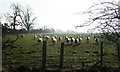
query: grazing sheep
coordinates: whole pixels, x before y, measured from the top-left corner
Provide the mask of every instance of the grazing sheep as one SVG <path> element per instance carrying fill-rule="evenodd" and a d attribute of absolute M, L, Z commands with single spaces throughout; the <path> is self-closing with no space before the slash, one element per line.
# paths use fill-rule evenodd
<path fill-rule="evenodd" d="M 70 38 L 67 38 L 66 42 L 69 43 L 70 42 Z"/>
<path fill-rule="evenodd" d="M 71 37 L 71 43 L 74 43 L 75 42 L 75 38 Z"/>
<path fill-rule="evenodd" d="M 82 37 L 80 37 L 78 38 L 80 43 L 81 43 L 82 39 Z"/>
<path fill-rule="evenodd" d="M 96 44 L 99 44 L 99 38 L 95 37 L 97 38 L 94 39 Z"/>
<path fill-rule="evenodd" d="M 35 33 L 34 35 L 34 39 L 37 39 L 37 35 Z"/>
<path fill-rule="evenodd" d="M 64 36 L 65 39 L 69 37 L 65 36 Z"/>
<path fill-rule="evenodd" d="M 62 39 L 62 37 L 59 37 L 58 40 L 61 41 Z"/>
<path fill-rule="evenodd" d="M 38 44 L 40 44 L 43 40 L 40 36 L 38 39 Z"/>
<path fill-rule="evenodd" d="M 77 38 L 75 38 L 75 44 L 79 43 L 79 39 Z"/>
<path fill-rule="evenodd" d="M 57 44 L 57 39 L 55 37 L 51 37 L 53 38 L 51 39 L 52 41 L 53 46 L 56 42 Z"/>
<path fill-rule="evenodd" d="M 70 38 L 66 36 L 65 37 L 65 42 L 69 43 L 70 42 Z"/>
<path fill-rule="evenodd" d="M 46 38 L 47 40 L 50 39 L 50 36 L 47 35 Z"/>
<path fill-rule="evenodd" d="M 57 35 L 53 36 L 57 39 Z"/>
<path fill-rule="evenodd" d="M 42 38 L 42 36 L 43 35 L 39 34 L 39 37 Z"/>
<path fill-rule="evenodd" d="M 62 36 L 64 37 L 64 40 L 65 42 L 68 37 L 66 36 Z"/>
<path fill-rule="evenodd" d="M 89 43 L 90 37 L 91 36 L 87 36 L 86 39 L 86 43 Z"/>

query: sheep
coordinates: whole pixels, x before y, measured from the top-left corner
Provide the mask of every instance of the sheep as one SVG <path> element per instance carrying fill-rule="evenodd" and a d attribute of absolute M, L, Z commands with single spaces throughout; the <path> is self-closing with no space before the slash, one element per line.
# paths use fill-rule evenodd
<path fill-rule="evenodd" d="M 82 39 L 82 37 L 80 37 L 78 38 L 80 43 L 81 43 Z"/>
<path fill-rule="evenodd" d="M 75 38 L 71 37 L 71 43 L 74 43 L 75 42 Z"/>
<path fill-rule="evenodd" d="M 47 40 L 50 39 L 50 36 L 47 35 L 46 38 Z"/>
<path fill-rule="evenodd" d="M 65 43 L 66 41 L 66 40 L 68 37 L 67 36 L 63 36 L 64 38 Z"/>
<path fill-rule="evenodd" d="M 34 35 L 34 39 L 37 39 L 37 35 L 35 33 Z"/>
<path fill-rule="evenodd" d="M 65 36 L 63 37 L 66 39 L 69 37 Z"/>
<path fill-rule="evenodd" d="M 75 38 L 75 44 L 79 43 L 79 39 L 77 38 Z"/>
<path fill-rule="evenodd" d="M 69 43 L 70 42 L 70 38 L 66 36 L 65 37 L 65 42 Z"/>
<path fill-rule="evenodd" d="M 62 39 L 62 37 L 59 37 L 58 40 L 61 41 Z"/>
<path fill-rule="evenodd" d="M 90 37 L 91 36 L 87 36 L 86 39 L 86 43 L 89 43 Z"/>
<path fill-rule="evenodd" d="M 53 36 L 57 39 L 57 35 Z"/>
<path fill-rule="evenodd" d="M 95 37 L 97 38 L 94 39 L 96 44 L 99 44 L 99 38 Z"/>
<path fill-rule="evenodd" d="M 42 36 L 43 35 L 39 34 L 39 37 L 42 38 Z"/>
<path fill-rule="evenodd" d="M 38 44 L 40 44 L 43 40 L 40 36 L 38 39 Z"/>
<path fill-rule="evenodd" d="M 53 38 L 51 39 L 52 41 L 53 46 L 56 42 L 57 44 L 57 39 L 55 37 L 51 37 Z"/>

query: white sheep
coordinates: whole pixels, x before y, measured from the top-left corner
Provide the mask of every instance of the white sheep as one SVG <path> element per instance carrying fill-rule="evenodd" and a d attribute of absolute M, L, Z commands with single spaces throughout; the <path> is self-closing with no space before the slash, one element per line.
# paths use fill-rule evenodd
<path fill-rule="evenodd" d="M 57 44 L 57 39 L 55 37 L 51 37 L 53 38 L 51 39 L 52 41 L 53 46 L 56 42 Z"/>
<path fill-rule="evenodd" d="M 75 38 L 75 44 L 79 43 L 79 39 L 77 38 Z"/>
<path fill-rule="evenodd" d="M 35 33 L 34 35 L 34 39 L 37 39 L 37 35 Z"/>
<path fill-rule="evenodd" d="M 65 43 L 66 41 L 66 40 L 68 37 L 67 36 L 63 36 L 64 38 Z"/>
<path fill-rule="evenodd" d="M 97 38 L 94 39 L 96 44 L 99 44 L 99 38 L 95 37 Z"/>
<path fill-rule="evenodd" d="M 69 43 L 70 42 L 70 38 L 66 36 L 65 38 L 65 42 Z"/>
<path fill-rule="evenodd" d="M 91 36 L 87 36 L 86 39 L 86 43 L 89 43 L 90 37 Z"/>
<path fill-rule="evenodd" d="M 42 36 L 43 35 L 39 34 L 39 37 L 42 38 Z"/>
<path fill-rule="evenodd" d="M 50 36 L 47 35 L 46 38 L 47 40 L 50 39 Z"/>
<path fill-rule="evenodd" d="M 57 35 L 53 36 L 57 39 Z"/>
<path fill-rule="evenodd" d="M 78 38 L 80 43 L 81 43 L 82 39 L 82 37 L 80 37 Z"/>
<path fill-rule="evenodd" d="M 74 43 L 75 42 L 75 38 L 71 37 L 71 43 Z"/>
<path fill-rule="evenodd" d="M 62 37 L 59 37 L 58 40 L 61 41 L 62 39 Z"/>
<path fill-rule="evenodd" d="M 38 44 L 40 44 L 43 40 L 40 36 L 38 39 Z"/>

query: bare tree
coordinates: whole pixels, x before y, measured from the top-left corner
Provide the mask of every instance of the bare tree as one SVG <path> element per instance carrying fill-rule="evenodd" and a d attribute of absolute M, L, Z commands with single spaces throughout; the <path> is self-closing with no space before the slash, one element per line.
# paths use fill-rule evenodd
<path fill-rule="evenodd" d="M 95 24 L 96 27 L 90 30 L 96 30 L 96 29 L 100 31 L 104 37 L 110 41 L 115 43 L 117 47 L 117 52 L 118 56 L 119 66 L 120 68 L 120 5 L 118 5 L 118 2 L 112 1 L 105 1 L 101 2 L 97 4 L 95 4 L 88 9 L 87 11 L 83 12 L 82 13 L 82 14 L 86 14 L 89 15 L 88 21 L 87 19 L 84 24 L 75 26 L 77 27 L 81 27 L 88 26 L 92 24 Z"/>
<path fill-rule="evenodd" d="M 21 12 L 21 5 L 17 4 L 18 3 L 13 3 L 11 6 L 11 7 L 13 11 L 13 15 L 11 14 L 7 14 L 6 18 L 7 16 L 7 20 L 8 18 L 10 22 L 11 19 L 11 25 L 9 26 L 13 26 L 13 30 L 15 30 L 17 25 L 19 25 L 19 21 L 20 22 L 17 18 L 17 16 L 18 18 Z"/>
<path fill-rule="evenodd" d="M 12 29 L 15 30 L 16 28 L 16 26 L 22 25 L 21 21 L 19 16 L 13 17 L 15 16 L 13 16 L 8 13 L 3 16 L 5 16 L 7 21 L 8 21 L 7 25 Z M 15 18 L 16 18 L 16 19 L 15 20 Z"/>
<path fill-rule="evenodd" d="M 30 7 L 29 7 L 24 10 L 26 11 L 22 11 L 22 15 L 20 15 L 20 16 L 22 20 L 22 22 L 24 26 L 27 30 L 29 32 L 32 27 L 33 26 L 36 19 L 36 18 L 33 13 Z"/>

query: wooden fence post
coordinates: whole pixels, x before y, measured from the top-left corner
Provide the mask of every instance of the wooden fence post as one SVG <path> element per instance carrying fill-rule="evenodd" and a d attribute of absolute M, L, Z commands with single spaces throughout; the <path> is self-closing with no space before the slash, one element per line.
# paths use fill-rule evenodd
<path fill-rule="evenodd" d="M 101 46 L 100 55 L 100 65 L 102 68 L 103 64 L 103 42 L 101 42 Z"/>
<path fill-rule="evenodd" d="M 119 72 L 120 72 L 120 46 L 118 42 L 117 44 L 117 52 L 118 60 L 118 64 Z"/>
<path fill-rule="evenodd" d="M 42 70 L 45 70 L 46 68 L 46 54 L 47 50 L 46 52 L 47 45 L 47 41 L 43 41 L 43 45 L 42 52 L 42 67 L 41 65 Z"/>
<path fill-rule="evenodd" d="M 62 69 L 63 67 L 64 55 L 64 43 L 65 42 L 61 43 L 60 56 L 60 61 L 59 68 Z"/>

